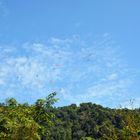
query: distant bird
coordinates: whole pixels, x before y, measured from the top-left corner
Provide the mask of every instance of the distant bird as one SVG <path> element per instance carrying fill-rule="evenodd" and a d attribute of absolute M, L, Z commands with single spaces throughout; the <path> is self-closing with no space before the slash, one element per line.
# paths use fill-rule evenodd
<path fill-rule="evenodd" d="M 54 64 L 52 69 L 55 70 L 59 68 L 61 66 L 58 64 Z"/>
<path fill-rule="evenodd" d="M 91 53 L 89 54 L 88 54 L 84 57 L 85 61 L 89 61 L 88 62 L 92 60 L 92 55 L 94 54 Z"/>

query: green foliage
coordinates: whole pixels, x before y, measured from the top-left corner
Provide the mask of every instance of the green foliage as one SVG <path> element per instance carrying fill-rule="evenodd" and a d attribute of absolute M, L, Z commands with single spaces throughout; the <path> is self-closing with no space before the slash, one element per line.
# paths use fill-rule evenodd
<path fill-rule="evenodd" d="M 30 108 L 25 108 L 21 106 L 18 106 L 11 108 L 11 104 L 10 107 L 7 107 L 1 108 L 0 117 L 0 138 L 8 138 L 13 140 L 17 140 L 21 138 L 21 140 L 22 140 L 22 138 L 26 140 L 30 140 L 30 138 L 35 139 L 39 139 L 39 136 L 37 132 L 39 128 L 39 126 L 34 120 L 32 117 L 31 110 Z"/>
<path fill-rule="evenodd" d="M 140 140 L 140 109 L 131 110 L 127 109 L 111 109 L 102 107 L 102 106 L 90 103 L 81 103 L 79 107 L 74 104 L 67 106 L 56 108 L 53 107 L 53 105 L 58 99 L 55 98 L 57 92 L 54 92 L 46 97 L 46 99 L 39 99 L 32 105 L 27 104 L 29 103 L 20 104 L 13 98 L 7 99 L 5 103 L 0 103 L 0 139 L 3 140 Z"/>
<path fill-rule="evenodd" d="M 14 98 L 10 98 L 6 100 L 6 105 L 10 107 L 14 107 L 17 106 L 18 103 L 17 102 Z"/>
<path fill-rule="evenodd" d="M 53 111 L 59 120 L 52 129 L 51 138 L 49 139 L 54 140 L 60 139 L 64 140 L 68 140 L 64 137 L 69 137 L 69 139 L 72 140 L 88 140 L 92 139 L 101 140 L 131 140 L 140 139 L 140 131 L 139 133 L 140 127 L 140 111 L 138 110 L 131 110 L 119 109 L 115 109 L 103 108 L 102 106 L 90 103 L 83 103 L 79 105 L 81 106 L 77 106 L 73 104 L 69 106 L 61 107 L 62 108 L 53 109 Z M 69 136 L 68 135 L 67 131 L 68 133 L 69 131 Z"/>
<path fill-rule="evenodd" d="M 79 140 L 96 140 L 93 138 L 88 137 L 84 137 Z"/>
<path fill-rule="evenodd" d="M 9 140 L 40 140 L 43 138 L 47 138 L 50 129 L 47 129 L 47 127 L 49 127 L 53 125 L 52 119 L 54 118 L 54 114 L 51 112 L 47 112 L 48 107 L 51 108 L 51 107 L 56 100 L 54 97 L 56 94 L 57 93 L 52 93 L 44 100 L 45 99 L 40 99 L 34 104 L 36 105 L 31 105 L 31 106 L 26 103 L 27 104 L 18 104 L 16 100 L 13 98 L 7 99 L 5 105 L 2 105 L 0 108 L 0 139 Z"/>

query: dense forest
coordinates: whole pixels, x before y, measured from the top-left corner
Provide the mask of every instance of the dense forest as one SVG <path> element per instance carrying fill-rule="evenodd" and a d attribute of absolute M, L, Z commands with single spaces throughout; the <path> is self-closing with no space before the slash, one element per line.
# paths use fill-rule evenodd
<path fill-rule="evenodd" d="M 46 99 L 38 99 L 34 104 L 30 105 L 27 103 L 21 104 L 17 102 L 14 98 L 8 98 L 5 102 L 0 104 L 0 139 L 3 140 L 140 140 L 140 109 L 115 109 L 105 108 L 100 105 L 97 105 L 93 103 L 81 103 L 78 107 L 75 103 L 68 106 L 60 107 L 53 107 L 54 103 L 59 99 L 55 98 L 56 92 L 54 92 L 47 96 Z"/>

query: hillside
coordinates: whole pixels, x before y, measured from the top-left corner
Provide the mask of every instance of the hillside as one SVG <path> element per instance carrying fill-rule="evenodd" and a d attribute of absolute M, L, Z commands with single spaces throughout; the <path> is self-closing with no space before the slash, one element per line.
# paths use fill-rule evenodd
<path fill-rule="evenodd" d="M 138 109 L 133 110 L 125 109 L 115 109 L 105 108 L 99 105 L 91 103 L 82 103 L 78 106 L 74 104 L 67 106 L 55 108 L 51 106 L 58 100 L 53 97 L 57 94 L 52 92 L 46 99 L 38 99 L 35 104 L 31 105 L 27 104 L 28 103 L 23 104 L 19 104 L 14 98 L 8 99 L 5 103 L 1 103 L 0 108 L 0 139 L 9 140 L 68 140 L 95 140 L 93 139 L 100 140 L 140 140 L 140 110 Z"/>

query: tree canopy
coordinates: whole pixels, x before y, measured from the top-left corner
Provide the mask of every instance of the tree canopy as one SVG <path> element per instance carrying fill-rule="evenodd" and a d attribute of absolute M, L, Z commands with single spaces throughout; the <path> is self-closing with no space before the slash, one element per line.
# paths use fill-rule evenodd
<path fill-rule="evenodd" d="M 55 98 L 57 93 L 55 92 L 49 95 L 44 99 L 38 99 L 34 104 L 30 105 L 27 103 L 22 104 L 17 102 L 16 99 L 12 98 L 6 100 L 5 103 L 0 103 L 0 139 L 5 140 L 136 140 L 140 139 L 140 109 L 132 109 L 134 110 L 126 109 L 115 109 L 105 108 L 100 105 L 97 105 L 93 103 L 81 103 L 78 107 L 75 103 L 68 106 L 60 107 L 53 107 L 53 104 L 59 99 Z"/>

